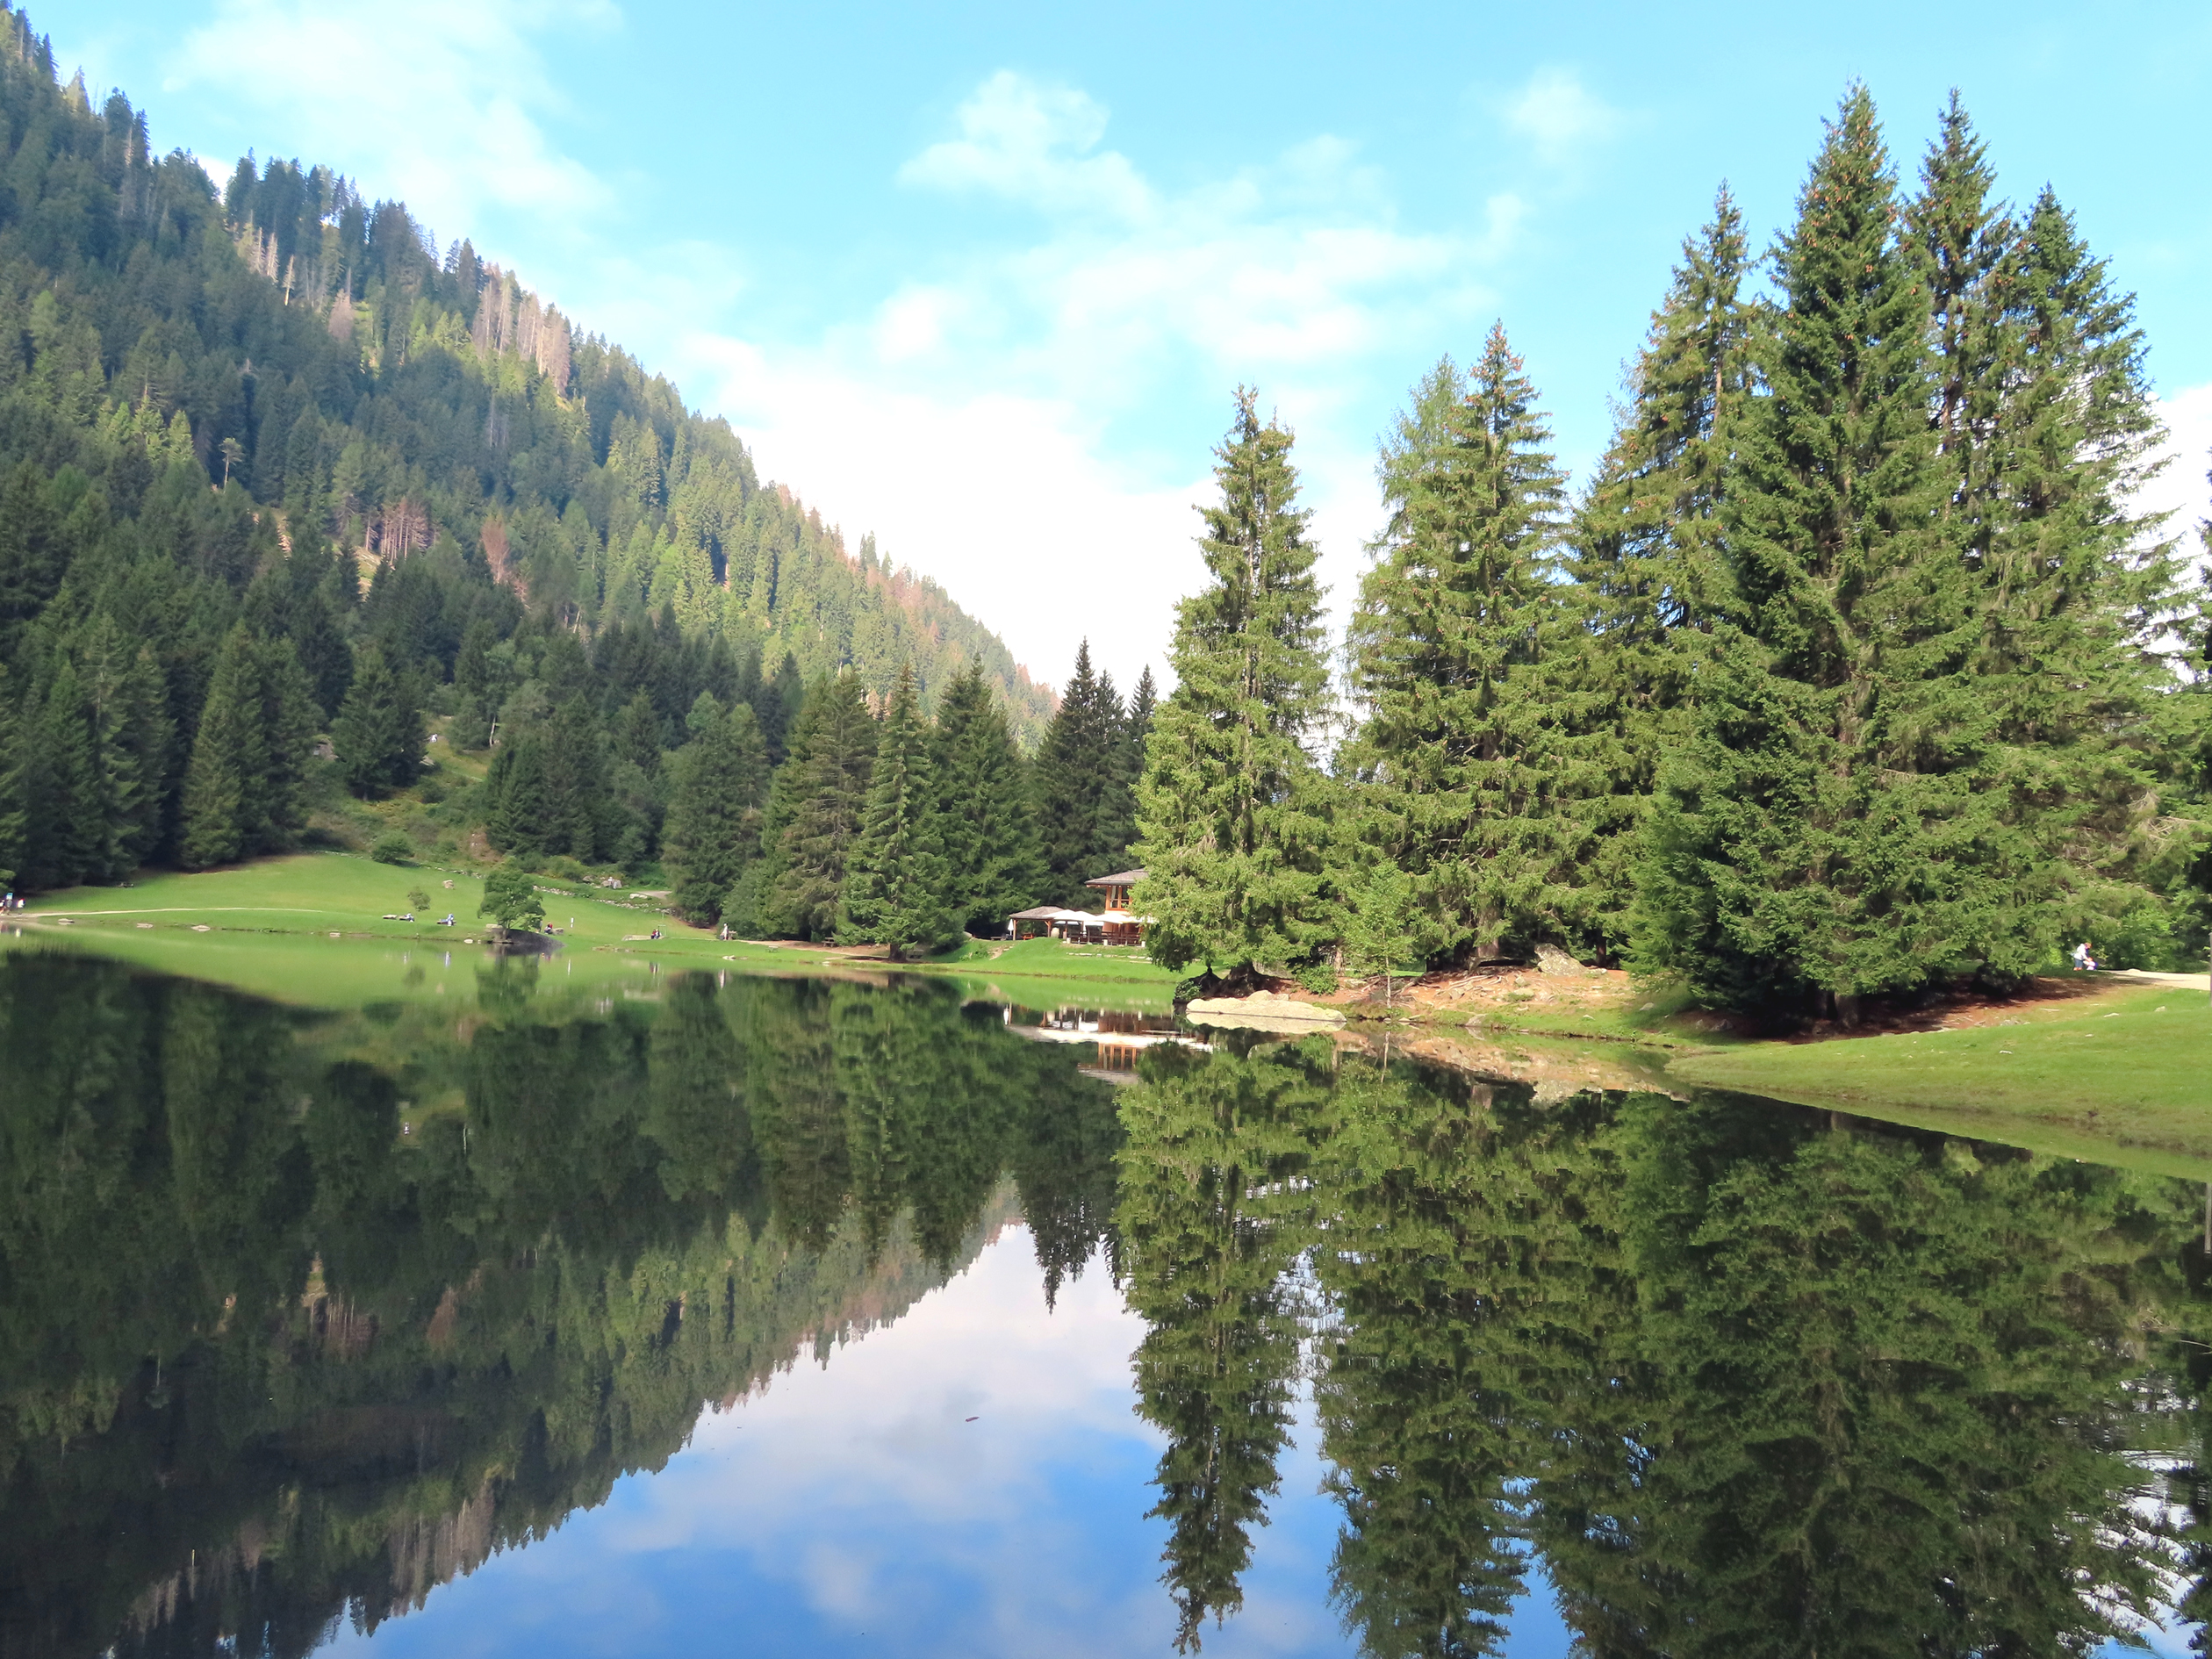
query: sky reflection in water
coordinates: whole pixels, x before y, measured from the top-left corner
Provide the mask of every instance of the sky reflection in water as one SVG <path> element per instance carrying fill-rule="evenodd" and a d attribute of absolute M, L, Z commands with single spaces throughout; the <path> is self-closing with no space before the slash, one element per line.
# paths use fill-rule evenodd
<path fill-rule="evenodd" d="M 434 1592 L 424 1611 L 384 1625 L 370 1643 L 348 1634 L 337 1647 L 398 1654 L 697 1653 L 705 1641 L 760 1656 L 849 1651 L 918 1655 L 1151 1653 L 1168 1648 L 1175 1618 L 1156 1580 L 1165 1526 L 1145 1518 L 1161 1440 L 1131 1411 L 1128 1361 L 1143 1329 L 1097 1266 L 1062 1290 L 1049 1317 L 1025 1230 L 1011 1227 L 944 1289 L 930 1294 L 896 1323 L 777 1378 L 765 1395 L 701 1421 L 693 1444 L 657 1476 L 626 1478 L 603 1509 L 571 1516 L 557 1534 Z M 1247 1576 L 1245 1612 L 1206 1641 L 1209 1654 L 1339 1654 L 1345 1646 L 1325 1598 L 1334 1507 L 1321 1497 L 1310 1429 L 1283 1466 L 1283 1496 Z"/>
<path fill-rule="evenodd" d="M 1826 1653 L 2082 1650 L 2092 1623 L 2067 1584 L 2116 1584 L 2153 1610 L 2204 1569 L 2201 1480 L 2205 1259 L 2198 1186 L 1754 1102 L 1502 1086 L 1310 1043 L 1148 1050 L 1141 1085 L 1113 1089 L 947 989 L 674 976 L 646 1000 L 576 996 L 502 969 L 482 979 L 471 1013 L 395 1002 L 317 1016 L 107 965 L 0 956 L 0 1164 L 19 1200 L 0 1217 L 0 1653 L 139 1655 L 375 1648 L 392 1654 L 1160 1655 L 1184 1633 L 1215 1655 L 1568 1653 L 1574 1624 L 1606 1653 L 1784 1653 L 1809 1627 Z"/>

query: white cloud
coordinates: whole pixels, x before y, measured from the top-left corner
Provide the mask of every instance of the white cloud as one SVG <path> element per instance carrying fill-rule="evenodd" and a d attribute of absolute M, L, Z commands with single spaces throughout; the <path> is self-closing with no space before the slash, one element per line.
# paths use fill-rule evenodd
<path fill-rule="evenodd" d="M 2196 535 L 2196 527 L 2212 514 L 2212 484 L 2208 484 L 2207 472 L 2212 466 L 2212 382 L 2180 390 L 2160 399 L 2158 413 L 2168 430 L 2165 470 L 2137 495 L 2136 505 L 2138 511 L 2171 514 L 2163 533 L 2183 537 L 2187 552 L 2194 557 L 2202 549 Z"/>
<path fill-rule="evenodd" d="M 272 132 L 304 159 L 327 161 L 358 176 L 370 195 L 404 195 L 418 216 L 448 238 L 481 233 L 486 207 L 571 212 L 601 205 L 609 192 L 591 170 L 553 144 L 542 123 L 566 109 L 529 38 L 545 26 L 607 27 L 620 20 L 606 0 L 557 0 L 550 5 L 506 0 L 462 6 L 404 0 L 370 10 L 326 0 L 221 0 L 212 21 L 191 32 L 169 68 L 169 89 L 218 87 L 229 90 L 256 123 L 241 139 L 266 145 Z"/>
<path fill-rule="evenodd" d="M 1124 154 L 1102 147 L 1108 112 L 1087 94 L 1001 71 L 984 81 L 953 117 L 954 135 L 920 151 L 897 174 L 906 187 L 959 198 L 980 194 L 1037 212 L 1043 223 L 1024 244 L 959 255 L 901 283 L 872 310 L 805 347 L 694 335 L 683 355 L 721 373 L 713 401 L 747 432 L 768 475 L 788 479 L 851 535 L 872 528 L 890 554 L 939 579 L 1044 679 L 1063 679 L 1079 633 L 1125 687 L 1146 661 L 1160 666 L 1174 600 L 1198 585 L 1194 501 L 1205 493 L 1210 441 L 1227 425 L 1232 388 L 1248 382 L 1299 431 L 1299 459 L 1327 555 L 1324 579 L 1348 592 L 1372 511 L 1369 365 L 1472 328 L 1490 301 L 1484 276 L 1515 235 L 1524 211 L 1517 196 L 1494 197 L 1479 225 L 1449 233 L 1401 229 L 1381 180 L 1344 140 L 1321 134 L 1264 162 L 1176 192 L 1159 188 Z M 1161 429 L 1157 412 L 1197 406 L 1218 411 L 1202 431 Z"/>
<path fill-rule="evenodd" d="M 1172 598 L 1190 584 L 1199 479 L 1154 486 L 1104 462 L 1081 410 L 1050 398 L 980 391 L 952 396 L 901 388 L 864 372 L 845 372 L 810 354 L 785 355 L 727 338 L 699 337 L 688 344 L 686 359 L 715 378 L 704 390 L 708 404 L 729 413 L 754 448 L 763 476 L 787 480 L 852 539 L 871 529 L 888 555 L 937 579 L 961 606 L 999 631 L 1036 678 L 1062 681 L 1081 636 L 1126 690 L 1144 662 L 1159 662 Z"/>
<path fill-rule="evenodd" d="M 1586 147 L 1612 135 L 1621 126 L 1621 115 L 1588 90 L 1572 70 L 1555 68 L 1540 69 L 1504 103 L 1503 112 L 1508 127 L 1529 142 L 1542 160 L 1555 166 L 1576 158 Z"/>
<path fill-rule="evenodd" d="M 930 146 L 901 169 L 901 181 L 941 190 L 983 191 L 1055 212 L 1099 212 L 1131 220 L 1146 217 L 1153 205 L 1153 194 L 1125 157 L 1113 152 L 1088 155 L 1104 133 L 1108 111 L 1080 90 L 1040 84 L 1009 71 L 1001 71 L 986 81 L 955 115 L 960 136 Z"/>

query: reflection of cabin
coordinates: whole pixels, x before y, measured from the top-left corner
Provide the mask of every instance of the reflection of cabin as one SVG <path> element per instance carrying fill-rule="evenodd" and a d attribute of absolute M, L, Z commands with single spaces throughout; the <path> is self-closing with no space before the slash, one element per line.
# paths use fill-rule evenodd
<path fill-rule="evenodd" d="M 1150 918 L 1133 916 L 1128 908 L 1131 890 L 1146 874 L 1142 868 L 1095 878 L 1084 884 L 1088 887 L 1101 890 L 1106 901 L 1102 916 L 1055 906 L 1038 906 L 1009 917 L 1008 937 L 1017 939 L 1046 936 L 1069 942 L 1120 945 L 1140 945 L 1144 930 Z"/>
<path fill-rule="evenodd" d="M 1138 1058 L 1144 1049 L 1167 1043 L 1203 1050 L 1210 1047 L 1181 1025 L 1174 1016 L 1065 1009 L 1038 1016 L 1033 1023 L 1026 1016 L 1017 1020 L 1010 1007 L 1004 1015 L 1005 1023 L 1014 1034 L 1037 1042 L 1096 1045 L 1095 1063 L 1079 1068 L 1084 1074 L 1115 1083 L 1135 1081 Z"/>

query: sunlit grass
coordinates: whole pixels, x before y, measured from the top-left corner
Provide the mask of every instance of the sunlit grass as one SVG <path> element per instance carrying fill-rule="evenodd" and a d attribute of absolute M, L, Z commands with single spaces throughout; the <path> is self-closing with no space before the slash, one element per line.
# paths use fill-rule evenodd
<path fill-rule="evenodd" d="M 477 909 L 483 887 L 479 871 L 422 864 L 384 865 L 356 853 L 322 852 L 291 855 L 205 873 L 154 873 L 125 887 L 78 887 L 40 896 L 24 914 L 33 933 L 179 974 L 211 979 L 297 1004 L 337 1007 L 393 994 L 392 980 L 449 958 L 490 960 Z M 975 995 L 1000 983 L 1006 999 L 1044 1008 L 1069 1004 L 1151 1009 L 1168 1007 L 1177 977 L 1132 951 L 1034 940 L 1012 944 L 971 940 L 959 951 L 925 963 L 895 965 L 825 946 L 721 939 L 715 930 L 692 927 L 659 908 L 660 901 L 578 887 L 547 876 L 539 880 L 547 923 L 565 947 L 546 971 L 565 979 L 623 976 L 625 963 L 647 959 L 669 969 L 881 974 L 890 971 L 955 976 Z M 411 922 L 393 919 L 410 912 L 416 890 L 431 901 Z M 450 912 L 455 927 L 434 924 Z M 410 986 L 406 995 L 436 995 Z"/>
<path fill-rule="evenodd" d="M 1907 1121 L 1947 1122 L 1971 1134 L 1975 1118 L 2014 1120 L 2132 1146 L 2163 1148 L 2212 1159 L 2212 1010 L 2202 990 L 2180 986 L 2135 987 L 2119 983 L 2105 994 L 2033 1010 L 2013 1023 L 1809 1043 L 1760 1043 L 1678 1056 L 1669 1064 L 1670 1078 Z"/>

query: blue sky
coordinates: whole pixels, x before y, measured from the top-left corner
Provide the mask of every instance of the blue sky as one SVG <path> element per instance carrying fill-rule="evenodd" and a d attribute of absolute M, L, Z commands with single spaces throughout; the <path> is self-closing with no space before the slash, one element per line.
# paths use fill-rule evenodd
<path fill-rule="evenodd" d="M 2052 183 L 2139 303 L 2156 382 L 2188 451 L 2160 501 L 2203 506 L 2203 450 L 2212 443 L 2212 190 L 2201 112 L 2212 101 L 2212 10 L 2200 4 L 1753 6 L 794 6 L 233 0 L 78 0 L 31 16 L 98 92 L 119 85 L 151 113 L 154 140 L 226 169 L 245 148 L 329 162 L 490 255 L 740 427 L 768 473 L 945 585 L 1054 681 L 1085 631 L 1124 684 L 1165 645 L 1172 599 L 1196 584 L 1191 512 L 1239 380 L 1295 425 L 1329 582 L 1348 598 L 1375 526 L 1374 443 L 1414 377 L 1446 350 L 1464 359 L 1501 316 L 1546 395 L 1566 460 L 1583 470 L 1606 441 L 1609 402 L 1677 249 L 1727 178 L 1762 241 L 1781 223 L 1842 86 L 1865 79 L 1909 172 L 1949 87 L 1960 86 L 2014 198 Z"/>

